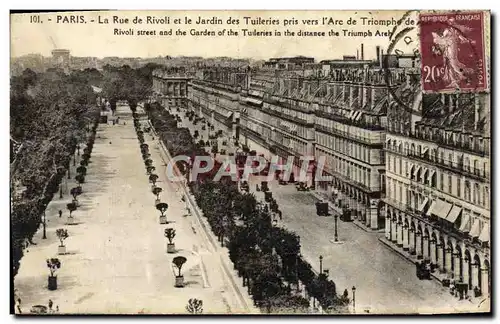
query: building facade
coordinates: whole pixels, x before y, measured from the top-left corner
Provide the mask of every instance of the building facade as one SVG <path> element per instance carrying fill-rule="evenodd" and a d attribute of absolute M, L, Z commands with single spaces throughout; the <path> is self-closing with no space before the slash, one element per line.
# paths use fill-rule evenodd
<path fill-rule="evenodd" d="M 329 62 L 328 74 L 307 75 L 296 69 L 279 69 L 205 68 L 197 71 L 197 75 L 182 83 L 184 105 L 236 141 L 268 159 L 278 155 L 279 163 L 292 165 L 291 171 L 296 176 L 300 174 L 304 155 L 315 159 L 305 179 L 294 179 L 306 183 L 325 199 L 330 200 L 338 213 L 348 212 L 369 229 L 384 229 L 386 238 L 411 258 L 428 261 L 436 268 L 439 276 L 449 277 L 466 284 L 470 295 L 489 296 L 491 288 L 490 245 L 490 104 L 488 94 L 422 94 L 420 86 L 420 76 L 413 56 L 405 56 L 391 66 L 388 74 L 381 68 L 383 51 L 377 47 L 377 60 L 358 62 L 352 66 L 344 62 Z M 174 77 L 156 74 L 155 88 L 169 97 L 169 82 L 177 82 Z M 329 180 L 316 179 L 315 172 L 318 167 Z"/>
<path fill-rule="evenodd" d="M 153 72 L 153 90 L 155 95 L 155 99 L 165 107 L 177 107 L 188 108 L 188 86 L 190 79 L 184 68 L 170 68 L 168 69 L 158 69 Z"/>
<path fill-rule="evenodd" d="M 417 259 L 426 260 L 439 270 L 440 274 L 467 284 L 471 296 L 479 294 L 486 298 L 490 293 L 491 286 L 489 237 L 490 233 L 490 117 L 489 95 L 484 94 L 456 94 L 450 95 L 422 94 L 420 88 L 420 75 L 409 76 L 407 85 L 399 89 L 390 98 L 386 144 L 386 216 L 385 237 Z"/>

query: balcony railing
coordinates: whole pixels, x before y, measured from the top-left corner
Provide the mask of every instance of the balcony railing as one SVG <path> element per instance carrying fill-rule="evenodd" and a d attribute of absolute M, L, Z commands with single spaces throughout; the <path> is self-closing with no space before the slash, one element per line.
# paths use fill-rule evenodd
<path fill-rule="evenodd" d="M 358 142 L 360 142 L 367 145 L 383 145 L 385 139 L 381 138 L 373 138 L 362 136 L 356 135 L 351 133 L 338 130 L 334 128 L 328 127 L 321 125 L 315 124 L 315 128 L 320 130 L 321 131 L 329 134 L 336 135 L 346 138 L 352 139 Z M 383 135 L 380 133 L 377 133 L 380 134 L 379 136 Z"/>
<path fill-rule="evenodd" d="M 368 130 L 376 131 L 380 131 L 385 130 L 383 129 L 385 128 L 380 125 L 376 124 L 370 124 L 362 120 L 359 120 L 355 121 L 343 116 L 319 110 L 315 111 L 316 116 L 321 117 L 322 117 L 347 125 L 349 125 L 357 127 Z"/>
<path fill-rule="evenodd" d="M 283 107 L 302 112 L 307 113 L 311 113 L 311 110 L 307 108 L 300 107 L 299 105 L 290 104 L 284 96 L 282 102 L 278 97 L 274 96 L 265 95 L 263 99 L 266 102 L 270 104 L 275 104 L 275 105 Z"/>
<path fill-rule="evenodd" d="M 403 156 L 408 157 L 419 160 L 425 163 L 439 166 L 446 169 L 456 173 L 460 173 L 473 178 L 483 181 L 486 179 L 489 179 L 489 170 L 481 169 L 465 165 L 464 165 L 463 161 L 452 161 L 435 157 L 431 158 L 428 152 L 420 155 L 416 153 L 408 152 L 410 150 L 403 150 L 403 152 L 386 147 L 386 150 Z"/>
<path fill-rule="evenodd" d="M 309 126 L 309 127 L 313 125 L 313 123 L 311 123 L 305 120 L 295 117 L 280 113 L 280 112 L 269 109 L 265 110 L 264 111 L 264 112 L 277 117 L 281 119 L 285 119 L 305 126 Z"/>
<path fill-rule="evenodd" d="M 406 130 L 403 135 L 430 142 L 439 144 L 441 146 L 446 147 L 452 149 L 457 149 L 479 155 L 480 156 L 485 156 L 489 154 L 489 149 L 483 139 L 483 145 L 481 145 L 475 141 L 472 143 L 469 141 L 463 141 L 459 140 L 457 141 L 451 138 L 447 137 L 443 135 L 430 132 L 425 132 L 419 131 L 413 132 Z M 390 125 L 388 128 L 389 132 L 393 132 L 399 134 L 401 133 L 393 130 Z"/>

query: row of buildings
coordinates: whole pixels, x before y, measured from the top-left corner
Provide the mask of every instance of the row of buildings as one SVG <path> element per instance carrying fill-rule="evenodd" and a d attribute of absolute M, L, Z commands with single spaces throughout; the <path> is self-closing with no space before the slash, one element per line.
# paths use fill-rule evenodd
<path fill-rule="evenodd" d="M 491 288 L 490 253 L 490 100 L 489 94 L 425 94 L 421 92 L 419 71 L 415 67 L 415 58 L 404 56 L 397 57 L 389 66 L 382 66 L 383 51 L 377 47 L 375 60 L 346 58 L 321 63 L 328 66 L 328 74 L 303 73 L 312 60 L 302 57 L 291 59 L 272 59 L 260 69 L 240 68 L 206 68 L 193 75 L 154 71 L 154 90 L 165 106 L 182 106 L 209 120 L 216 129 L 267 158 L 278 154 L 284 161 L 293 156 L 293 172 L 298 175 L 301 165 L 300 156 L 314 156 L 317 161 L 324 159 L 323 173 L 332 177 L 330 181 L 315 181 L 315 177 L 309 177 L 309 185 L 314 185 L 316 193 L 332 201 L 339 212 L 347 210 L 361 223 L 373 230 L 385 229 L 385 237 L 410 256 L 431 262 L 442 273 L 467 284 L 470 290 L 488 296 Z"/>

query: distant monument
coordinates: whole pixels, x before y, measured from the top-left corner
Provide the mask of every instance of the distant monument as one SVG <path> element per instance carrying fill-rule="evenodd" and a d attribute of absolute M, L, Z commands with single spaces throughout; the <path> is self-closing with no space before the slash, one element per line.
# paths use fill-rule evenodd
<path fill-rule="evenodd" d="M 70 51 L 65 49 L 54 49 L 52 51 L 53 67 L 58 68 L 64 70 L 65 73 L 69 73 L 70 69 Z"/>

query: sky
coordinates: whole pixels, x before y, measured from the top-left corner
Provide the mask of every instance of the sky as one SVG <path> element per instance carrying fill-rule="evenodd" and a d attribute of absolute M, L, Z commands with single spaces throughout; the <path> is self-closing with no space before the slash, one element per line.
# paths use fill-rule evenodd
<path fill-rule="evenodd" d="M 372 18 L 377 21 L 384 20 L 399 19 L 404 15 L 405 11 L 372 11 L 208 11 L 103 11 L 97 12 L 54 13 L 34 15 L 30 14 L 11 14 L 11 58 L 33 53 L 49 56 L 53 48 L 69 49 L 72 56 L 93 56 L 102 58 L 108 56 L 130 57 L 183 56 L 199 56 L 206 57 L 227 56 L 237 58 L 267 59 L 273 57 L 302 55 L 314 57 L 318 59 L 331 59 L 340 58 L 344 55 L 356 55 L 363 42 L 365 59 L 376 59 L 375 46 L 379 45 L 384 49 L 388 48 L 390 41 L 388 36 L 375 36 L 376 31 L 385 32 L 391 31 L 396 25 L 367 25 Z M 295 32 L 295 36 L 243 36 L 242 29 L 273 32 L 277 30 L 284 34 L 285 30 Z M 208 29 L 217 32 L 225 30 L 225 36 L 189 36 L 191 29 L 201 31 Z M 245 24 L 244 17 L 260 18 L 269 22 L 279 20 L 279 25 L 259 25 Z M 315 32 L 337 32 L 340 36 L 297 36 L 300 30 Z M 222 20 L 222 24 L 195 24 L 200 17 L 206 20 L 215 17 Z M 146 20 L 148 16 L 158 19 L 170 18 L 169 24 L 147 24 Z M 371 32 L 372 36 L 344 36 L 344 30 L 355 33 L 364 32 Z M 128 31 L 132 28 L 134 32 L 132 36 L 114 35 L 115 30 Z M 156 32 L 155 36 L 138 36 L 139 30 Z M 229 28 L 239 32 L 239 36 L 226 36 Z M 159 35 L 160 31 L 173 31 L 173 36 Z M 143 24 L 132 24 L 135 17 L 143 19 Z M 174 36 L 177 30 L 185 31 L 187 36 Z M 70 22 L 70 15 L 83 17 Z M 418 16 L 414 12 L 409 15 L 415 22 Z M 316 19 L 319 25 L 307 25 L 307 19 L 313 24 Z M 120 21 L 113 24 L 113 16 L 119 17 Z M 186 24 L 186 17 L 193 20 L 191 25 Z M 403 52 L 411 51 L 413 48 L 403 48 Z M 401 41 L 398 46 L 409 47 Z M 327 21 L 335 24 L 327 25 L 322 22 Z M 178 18 L 181 24 L 173 24 Z M 288 26 L 284 26 L 285 19 L 289 22 Z M 235 20 L 239 20 L 239 25 L 234 24 Z M 404 26 L 396 26 L 399 30 Z M 356 20 L 356 25 L 351 24 Z M 410 47 L 418 43 L 414 42 Z"/>

